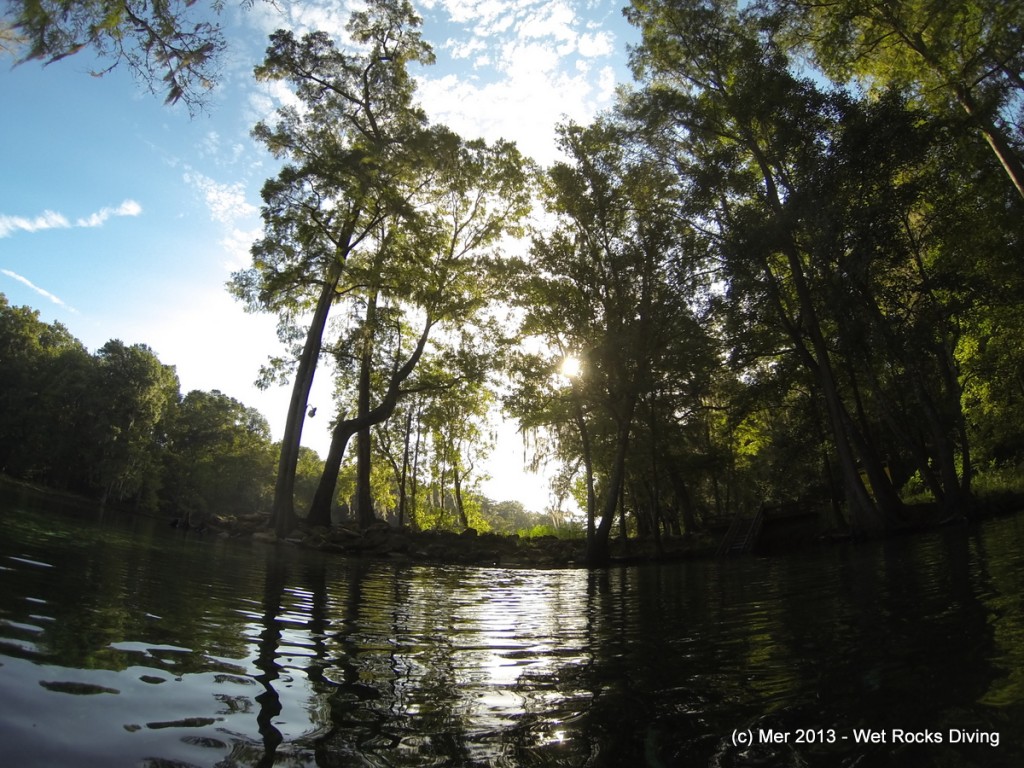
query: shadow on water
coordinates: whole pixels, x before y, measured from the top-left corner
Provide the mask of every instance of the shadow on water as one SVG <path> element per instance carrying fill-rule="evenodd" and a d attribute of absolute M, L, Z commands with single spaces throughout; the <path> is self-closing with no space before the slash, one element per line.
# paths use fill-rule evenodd
<path fill-rule="evenodd" d="M 0 500 L 0 727 L 7 755 L 19 766 L 319 766 L 622 766 L 1010 766 L 1024 764 L 1020 734 L 1024 718 L 1024 531 L 1018 519 L 997 520 L 974 531 L 953 529 L 918 538 L 788 557 L 620 568 L 591 572 L 405 566 L 340 560 L 291 550 L 235 544 L 157 528 L 149 521 Z M 894 730 L 942 735 L 941 744 L 894 744 Z M 1000 734 L 1000 746 L 965 742 L 963 734 Z M 883 735 L 886 743 L 857 743 L 857 730 Z M 736 732 L 754 734 L 753 744 L 734 743 Z"/>

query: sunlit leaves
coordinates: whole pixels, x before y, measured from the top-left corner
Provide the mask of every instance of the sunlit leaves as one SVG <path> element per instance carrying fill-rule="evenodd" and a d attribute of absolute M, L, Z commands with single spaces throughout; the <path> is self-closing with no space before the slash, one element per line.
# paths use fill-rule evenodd
<path fill-rule="evenodd" d="M 170 0 L 166 2 L 147 0 L 14 0 L 7 4 L 6 19 L 12 32 L 6 44 L 15 51 L 20 63 L 36 60 L 51 64 L 90 48 L 108 64 L 107 68 L 92 74 L 101 75 L 123 63 L 154 92 L 162 91 L 168 105 L 183 101 L 192 113 L 203 107 L 207 95 L 217 82 L 219 59 L 226 47 L 220 25 L 209 17 L 220 12 L 223 3 L 217 0 L 204 7 L 191 0 Z"/>

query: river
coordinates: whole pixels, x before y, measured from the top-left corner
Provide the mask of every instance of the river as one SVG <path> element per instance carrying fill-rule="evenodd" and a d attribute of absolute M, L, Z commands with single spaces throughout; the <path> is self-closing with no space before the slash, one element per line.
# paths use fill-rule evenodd
<path fill-rule="evenodd" d="M 771 559 L 750 558 L 609 569 L 604 571 L 439 567 L 352 560 L 177 531 L 157 521 L 52 501 L 7 488 L 0 497 L 0 738 L 4 765 L 173 768 L 188 766 L 668 766 L 1024 766 L 1024 517 L 858 546 L 841 546 Z"/>

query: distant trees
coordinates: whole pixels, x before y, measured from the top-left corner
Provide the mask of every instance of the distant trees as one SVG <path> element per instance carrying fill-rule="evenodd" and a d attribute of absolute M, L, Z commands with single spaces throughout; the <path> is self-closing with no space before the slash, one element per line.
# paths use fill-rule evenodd
<path fill-rule="evenodd" d="M 94 358 L 96 364 L 88 413 L 92 418 L 92 431 L 89 442 L 96 455 L 92 484 L 101 487 L 101 501 L 109 499 L 119 502 L 131 499 L 138 505 L 150 509 L 154 508 L 160 473 L 158 448 L 167 438 L 167 416 L 179 396 L 179 383 L 173 368 L 162 364 L 148 347 L 140 344 L 127 346 L 118 340 L 112 340 L 99 349 Z"/>
<path fill-rule="evenodd" d="M 5 474 L 152 513 L 161 512 L 199 526 L 212 514 L 229 516 L 256 512 L 267 508 L 272 477 L 272 447 L 268 424 L 258 412 L 219 392 L 192 391 L 182 398 L 174 368 L 161 363 L 149 347 L 112 340 L 91 355 L 62 325 L 40 322 L 37 312 L 24 307 L 12 307 L 0 293 L 0 470 Z"/>
<path fill-rule="evenodd" d="M 164 471 L 161 507 L 167 514 L 184 520 L 191 526 L 200 526 L 213 514 L 229 516 L 246 515 L 265 510 L 269 505 L 270 480 L 273 476 L 274 459 L 269 426 L 263 416 L 255 410 L 216 390 L 209 392 L 193 390 L 176 404 L 169 416 L 163 455 Z"/>

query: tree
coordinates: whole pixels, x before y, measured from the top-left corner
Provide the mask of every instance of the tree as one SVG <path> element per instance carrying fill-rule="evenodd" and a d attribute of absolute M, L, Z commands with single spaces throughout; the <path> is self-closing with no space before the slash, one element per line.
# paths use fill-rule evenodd
<path fill-rule="evenodd" d="M 90 453 L 83 442 L 84 414 L 82 400 L 89 389 L 94 367 L 92 358 L 84 346 L 59 323 L 49 324 L 40 321 L 38 311 L 25 307 L 12 307 L 0 292 L 0 471 L 17 476 L 42 479 L 62 487 L 85 484 L 82 476 L 83 460 Z"/>
<path fill-rule="evenodd" d="M 1019 118 L 1013 111 L 1020 109 L 1024 98 L 1024 4 L 1019 0 L 968 0 L 960 2 L 941 0 L 905 0 L 897 4 L 880 0 L 850 0 L 833 4 L 806 0 L 780 0 L 767 6 L 778 6 L 796 41 L 813 55 L 814 61 L 830 76 L 843 83 L 854 77 L 878 91 L 894 86 L 907 90 L 941 114 L 956 105 L 969 119 L 969 125 L 982 134 L 1020 196 L 1024 198 L 1024 175 Z"/>
<path fill-rule="evenodd" d="M 634 106 L 665 144 L 677 149 L 669 156 L 688 184 L 688 204 L 710 251 L 721 260 L 729 313 L 744 345 L 754 339 L 769 355 L 789 354 L 814 375 L 812 405 L 821 404 L 855 530 L 874 533 L 898 521 L 903 511 L 898 489 L 916 469 L 939 501 L 961 514 L 970 504 L 971 459 L 956 358 L 964 296 L 940 288 L 941 265 L 954 241 L 937 237 L 935 200 L 945 200 L 949 173 L 938 170 L 951 159 L 944 127 L 893 93 L 862 100 L 796 76 L 770 19 L 726 3 L 635 3 L 629 14 L 644 32 L 644 43 L 634 52 L 634 67 L 649 85 Z"/>
<path fill-rule="evenodd" d="M 359 435 L 357 513 L 362 526 L 373 522 L 368 492 L 371 460 L 371 428 L 392 416 L 405 383 L 417 367 L 434 326 L 457 323 L 464 333 L 476 323 L 476 316 L 497 289 L 496 247 L 506 234 L 518 231 L 520 221 L 529 209 L 531 166 L 509 142 L 465 141 L 444 127 L 432 127 L 422 138 L 417 191 L 408 198 L 415 215 L 385 220 L 375 241 L 378 247 L 350 269 L 350 279 L 360 288 L 349 295 L 364 297 L 365 315 L 353 359 L 358 365 L 355 415 L 337 419 L 322 486 L 308 520 L 327 525 L 335 475 L 351 435 Z M 410 352 L 402 351 L 406 315 L 422 328 Z M 377 380 L 376 405 L 371 389 Z M 466 374 L 458 368 L 449 375 Z M 374 366 L 383 373 L 374 376 Z"/>
<path fill-rule="evenodd" d="M 514 393 L 507 403 L 525 427 L 548 426 L 556 428 L 563 448 L 570 434 L 582 458 L 588 492 L 587 560 L 595 566 L 609 561 L 609 534 L 624 486 L 627 460 L 638 405 L 652 390 L 653 382 L 681 339 L 678 330 L 685 325 L 684 337 L 702 337 L 683 292 L 691 283 L 698 260 L 681 247 L 684 222 L 678 217 L 672 173 L 648 153 L 623 122 L 602 120 L 587 128 L 571 125 L 562 127 L 562 147 L 570 159 L 548 170 L 547 205 L 558 220 L 552 232 L 534 238 L 529 262 L 525 262 L 516 289 L 524 317 L 520 334 L 537 342 L 543 351 L 520 353 Z M 579 361 L 579 372 L 557 379 L 555 375 L 569 356 Z"/>
<path fill-rule="evenodd" d="M 209 392 L 193 390 L 174 408 L 167 430 L 167 444 L 163 454 L 164 476 L 161 500 L 165 509 L 191 526 L 202 526 L 209 514 L 228 516 L 257 512 L 269 507 L 273 474 L 273 455 L 268 422 L 257 411 L 216 390 Z"/>
<path fill-rule="evenodd" d="M 760 33 L 747 12 L 729 10 L 726 3 L 689 2 L 673 5 L 635 2 L 627 15 L 641 29 L 645 40 L 632 57 L 637 76 L 650 78 L 648 117 L 664 121 L 665 129 L 687 157 L 676 162 L 690 167 L 704 188 L 696 198 L 708 206 L 703 216 L 717 230 L 716 243 L 727 246 L 729 263 L 735 266 L 729 289 L 748 284 L 766 290 L 761 299 L 774 311 L 804 364 L 814 371 L 824 399 L 847 494 L 858 528 L 877 530 L 885 526 L 885 517 L 859 478 L 857 447 L 865 447 L 844 406 L 820 302 L 816 301 L 811 276 L 814 268 L 787 204 L 798 191 L 797 163 L 827 142 L 826 133 L 831 107 L 813 85 L 790 75 L 784 54 Z M 866 462 L 878 495 L 895 505 L 899 502 L 886 493 L 883 469 L 863 450 L 859 460 Z M 742 273 L 751 283 L 739 282 Z"/>
<path fill-rule="evenodd" d="M 93 444 L 99 458 L 94 464 L 94 482 L 100 490 L 102 500 L 121 502 L 129 500 L 145 508 L 154 508 L 160 480 L 157 450 L 164 442 L 165 415 L 179 396 L 178 379 L 173 367 L 162 364 L 150 348 L 142 344 L 128 346 L 117 339 L 106 343 L 96 354 L 97 368 L 92 390 L 93 408 Z"/>
<path fill-rule="evenodd" d="M 39 61 L 51 64 L 90 48 L 100 60 L 111 63 L 94 75 L 103 75 L 123 63 L 154 92 L 163 89 L 167 105 L 183 101 L 192 113 L 202 107 L 218 76 L 217 67 L 226 45 L 220 25 L 210 17 L 223 9 L 223 0 L 200 5 L 193 0 L 94 0 L 9 0 L 0 28 L 0 46 L 14 51 L 18 62 Z M 243 0 L 246 8 L 252 0 Z"/>
<path fill-rule="evenodd" d="M 311 33 L 298 40 L 287 30 L 274 33 L 265 60 L 256 71 L 258 79 L 285 81 L 293 87 L 304 109 L 281 108 L 276 125 L 258 124 L 253 133 L 273 154 L 288 161 L 276 178 L 267 182 L 263 189 L 265 237 L 253 246 L 254 267 L 233 276 L 232 289 L 254 309 L 277 312 L 288 329 L 306 312 L 313 312 L 298 358 L 281 450 L 272 519 L 276 532 L 284 537 L 294 525 L 294 482 L 304 417 L 329 315 L 347 259 L 386 217 L 404 213 L 412 156 L 404 150 L 416 139 L 426 118 L 412 103 L 414 84 L 406 68 L 411 62 L 431 63 L 434 56 L 419 35 L 420 20 L 406 0 L 379 0 L 351 16 L 347 29 L 359 50 L 353 53 L 339 50 L 325 32 Z"/>

